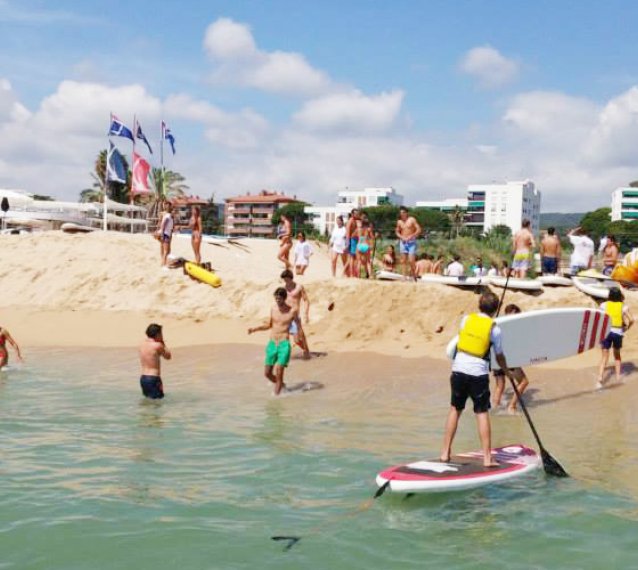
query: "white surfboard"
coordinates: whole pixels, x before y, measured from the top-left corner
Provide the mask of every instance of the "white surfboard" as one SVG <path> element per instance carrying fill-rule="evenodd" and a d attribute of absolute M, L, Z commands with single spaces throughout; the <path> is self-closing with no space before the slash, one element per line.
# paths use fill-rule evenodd
<path fill-rule="evenodd" d="M 558 275 L 543 275 L 536 278 L 541 282 L 543 286 L 557 287 L 568 286 L 573 286 L 573 282 L 570 278 Z"/>
<path fill-rule="evenodd" d="M 508 281 L 506 277 L 500 276 L 490 277 L 490 284 L 500 288 L 504 288 L 507 282 L 508 289 L 517 290 L 526 290 L 535 291 L 542 290 L 542 283 L 536 279 L 523 279 L 510 277 Z"/>
<path fill-rule="evenodd" d="M 402 274 L 385 270 L 379 270 L 376 275 L 376 279 L 380 280 L 395 281 L 403 281 L 409 279 Z"/>
<path fill-rule="evenodd" d="M 598 299 L 608 299 L 609 295 L 609 290 L 612 288 L 621 288 L 619 283 L 608 278 L 606 280 L 602 280 L 596 277 L 583 277 L 577 276 L 572 278 L 575 287 L 584 293 Z"/>
<path fill-rule="evenodd" d="M 490 278 L 486 276 L 482 277 L 468 277 L 462 276 L 458 277 L 452 276 L 446 276 L 435 274 L 425 274 L 420 279 L 421 282 L 426 283 L 436 283 L 459 287 L 474 287 L 489 284 Z"/>
<path fill-rule="evenodd" d="M 497 318 L 496 322 L 502 330 L 503 350 L 509 367 L 518 367 L 544 363 L 572 356 L 594 348 L 603 340 L 609 331 L 609 318 L 602 310 L 582 308 L 561 308 L 531 311 Z M 450 342 L 447 347 L 447 355 L 451 360 L 454 356 L 458 339 L 458 334 Z M 492 352 L 492 368 L 498 368 L 496 361 Z"/>

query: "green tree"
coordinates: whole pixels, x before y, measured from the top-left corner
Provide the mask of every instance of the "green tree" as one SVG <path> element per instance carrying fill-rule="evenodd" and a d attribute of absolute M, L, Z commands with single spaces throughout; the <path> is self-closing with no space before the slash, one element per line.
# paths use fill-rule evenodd
<path fill-rule="evenodd" d="M 310 204 L 303 202 L 291 202 L 279 208 L 273 213 L 272 220 L 273 225 L 278 225 L 281 217 L 281 215 L 286 215 L 291 221 L 293 232 L 304 231 L 308 235 L 312 235 L 316 234 L 316 230 L 314 226 L 309 220 L 309 216 L 303 209 Z"/>
<path fill-rule="evenodd" d="M 366 214 L 373 225 L 375 232 L 379 232 L 383 237 L 394 238 L 395 236 L 395 228 L 399 213 L 399 207 L 394 205 L 387 205 L 382 205 L 363 208 L 361 212 Z"/>
<path fill-rule="evenodd" d="M 595 239 L 599 239 L 608 232 L 608 229 L 611 222 L 611 209 L 607 207 L 604 207 L 585 214 L 579 224 L 581 228 L 589 233 L 590 237 Z"/>
<path fill-rule="evenodd" d="M 638 222 L 634 221 L 620 220 L 619 221 L 611 222 L 608 227 L 608 233 L 614 235 L 619 243 L 620 249 L 624 252 L 628 251 L 638 246 Z"/>
<path fill-rule="evenodd" d="M 442 232 L 449 233 L 452 226 L 452 224 L 449 216 L 443 212 L 427 208 L 416 207 L 411 209 L 410 208 L 410 213 L 419 223 L 423 229 L 424 232 Z"/>

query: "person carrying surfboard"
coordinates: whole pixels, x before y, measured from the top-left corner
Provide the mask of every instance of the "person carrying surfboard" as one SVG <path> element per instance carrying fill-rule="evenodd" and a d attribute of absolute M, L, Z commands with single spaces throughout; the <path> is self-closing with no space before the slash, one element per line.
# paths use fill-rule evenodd
<path fill-rule="evenodd" d="M 611 323 L 610 331 L 601 344 L 602 352 L 598 379 L 596 385 L 596 389 L 603 389 L 605 383 L 604 376 L 604 372 L 608 362 L 610 350 L 613 346 L 616 382 L 621 383 L 621 371 L 622 363 L 620 351 L 622 347 L 624 333 L 633 325 L 634 319 L 624 301 L 623 294 L 619 288 L 615 287 L 609 290 L 608 300 L 601 305 L 600 309 L 604 311 L 609 316 Z"/>
<path fill-rule="evenodd" d="M 461 415 L 465 407 L 468 396 L 472 399 L 483 456 L 483 463 L 486 467 L 499 465 L 493 462 L 491 454 L 491 428 L 489 415 L 490 403 L 489 377 L 490 353 L 493 349 L 498 364 L 507 377 L 514 378 L 508 367 L 502 347 L 501 330 L 495 323 L 493 318 L 498 309 L 499 300 L 490 290 L 482 294 L 479 300 L 479 312 L 465 316 L 462 321 L 450 379 L 451 393 L 451 403 L 446 422 L 444 437 L 440 460 L 446 463 L 450 461 L 452 445 Z"/>
<path fill-rule="evenodd" d="M 497 369 L 493 371 L 496 387 L 493 406 L 496 408 L 500 406 L 505 386 L 505 376 L 501 369 Z M 519 367 L 515 367 L 510 369 L 517 383 L 518 394 L 522 395 L 529 385 L 529 381 L 523 369 Z M 509 315 L 521 313 L 521 309 L 515 304 L 510 304 L 505 307 L 504 314 Z M 514 394 L 508 406 L 507 411 L 511 414 L 516 413 L 518 398 L 516 394 Z"/>
<path fill-rule="evenodd" d="M 260 331 L 271 330 L 270 338 L 265 351 L 265 364 L 264 375 L 274 386 L 274 395 L 278 395 L 287 388 L 284 382 L 284 372 L 289 363 L 291 350 L 289 335 L 291 324 L 295 323 L 300 329 L 301 325 L 298 311 L 285 302 L 288 296 L 285 288 L 279 287 L 274 291 L 275 305 L 271 310 L 269 319 L 267 323 L 257 327 L 248 328 L 248 335 Z"/>

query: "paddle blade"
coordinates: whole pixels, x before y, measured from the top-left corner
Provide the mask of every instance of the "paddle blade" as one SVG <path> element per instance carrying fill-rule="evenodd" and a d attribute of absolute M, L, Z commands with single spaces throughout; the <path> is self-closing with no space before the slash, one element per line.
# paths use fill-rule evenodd
<path fill-rule="evenodd" d="M 543 466 L 546 474 L 557 477 L 569 477 L 569 475 L 559 463 L 543 448 L 541 448 L 541 457 L 543 462 Z"/>
<path fill-rule="evenodd" d="M 273 536 L 270 538 L 274 541 L 281 541 L 288 542 L 284 548 L 284 552 L 290 550 L 295 544 L 301 540 L 301 537 L 287 536 Z"/>
<path fill-rule="evenodd" d="M 376 499 L 382 496 L 388 488 L 390 486 L 391 480 L 391 479 L 387 481 L 375 492 L 374 499 Z"/>

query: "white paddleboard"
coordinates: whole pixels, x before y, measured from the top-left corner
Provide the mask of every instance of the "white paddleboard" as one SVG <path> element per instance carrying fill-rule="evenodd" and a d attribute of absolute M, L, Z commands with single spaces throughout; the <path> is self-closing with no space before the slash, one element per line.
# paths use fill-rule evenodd
<path fill-rule="evenodd" d="M 376 277 L 378 280 L 399 281 L 403 281 L 409 279 L 402 274 L 385 270 L 381 270 L 377 272 Z"/>
<path fill-rule="evenodd" d="M 543 286 L 573 286 L 573 282 L 570 278 L 557 275 L 542 275 L 536 279 L 541 282 Z"/>
<path fill-rule="evenodd" d="M 518 367 L 544 363 L 576 355 L 596 347 L 605 337 L 609 331 L 609 317 L 602 310 L 581 308 L 561 308 L 557 309 L 545 309 L 498 317 L 496 322 L 502 330 L 503 350 L 509 367 Z M 450 342 L 447 347 L 447 356 L 453 360 L 458 340 L 458 334 Z M 492 352 L 492 368 L 499 367 Z"/>
<path fill-rule="evenodd" d="M 510 277 L 508 281 L 506 277 L 499 276 L 490 277 L 490 284 L 502 288 L 507 284 L 508 289 L 517 290 L 526 290 L 535 291 L 542 290 L 542 283 L 536 279 L 523 279 Z"/>
<path fill-rule="evenodd" d="M 620 288 L 620 284 L 617 282 L 606 278 L 606 280 L 602 280 L 596 277 L 584 277 L 576 276 L 578 277 L 571 277 L 575 287 L 584 293 L 598 299 L 608 299 L 610 288 Z"/>
<path fill-rule="evenodd" d="M 521 445 L 511 445 L 492 449 L 492 458 L 500 465 L 487 468 L 483 466 L 483 454 L 479 451 L 465 453 L 453 456 L 449 462 L 444 463 L 437 459 L 422 460 L 385 469 L 377 475 L 376 482 L 379 488 L 389 481 L 389 490 L 394 492 L 413 493 L 425 492 L 429 493 L 464 490 L 501 482 L 521 476 L 539 468 L 542 464 L 541 458 L 534 450 Z"/>
<path fill-rule="evenodd" d="M 468 277 L 462 276 L 458 277 L 452 276 L 446 276 L 435 274 L 426 274 L 420 277 L 420 281 L 424 283 L 436 283 L 459 287 L 474 287 L 484 285 L 488 285 L 490 278 L 486 276 L 482 277 Z"/>

